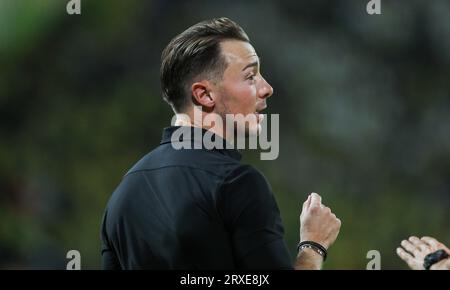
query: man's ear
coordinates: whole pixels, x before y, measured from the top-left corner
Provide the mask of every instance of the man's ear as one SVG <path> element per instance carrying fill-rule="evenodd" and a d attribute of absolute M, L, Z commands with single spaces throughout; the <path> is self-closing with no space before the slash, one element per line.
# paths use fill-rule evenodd
<path fill-rule="evenodd" d="M 199 105 L 206 108 L 211 109 L 215 106 L 215 102 L 211 95 L 210 90 L 211 92 L 211 85 L 208 81 L 204 80 L 202 81 L 193 83 L 191 87 L 191 91 L 193 98 L 194 104 Z"/>

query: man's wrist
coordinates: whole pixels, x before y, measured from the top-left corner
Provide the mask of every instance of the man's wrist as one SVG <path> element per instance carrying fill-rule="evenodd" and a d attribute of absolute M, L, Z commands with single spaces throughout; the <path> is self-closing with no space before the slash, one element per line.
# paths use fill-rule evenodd
<path fill-rule="evenodd" d="M 295 267 L 295 269 L 300 270 L 320 270 L 322 266 L 323 262 L 323 257 L 315 251 L 314 250 L 309 248 L 306 248 L 299 252 L 298 251 Z"/>

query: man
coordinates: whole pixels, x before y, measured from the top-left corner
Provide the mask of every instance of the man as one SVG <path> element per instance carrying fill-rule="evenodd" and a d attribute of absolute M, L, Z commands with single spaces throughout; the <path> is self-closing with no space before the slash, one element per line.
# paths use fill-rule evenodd
<path fill-rule="evenodd" d="M 450 270 L 450 250 L 443 244 L 435 239 L 431 237 L 424 237 L 420 238 L 412 236 L 407 240 L 403 240 L 401 243 L 401 247 L 398 247 L 396 251 L 399 257 L 406 262 L 409 267 L 414 270 L 425 270 L 426 262 L 425 264 L 426 257 L 438 251 L 443 250 L 444 255 L 435 259 L 428 263 L 428 269 L 435 270 Z M 445 252 L 447 253 L 445 256 Z"/>
<path fill-rule="evenodd" d="M 274 91 L 260 73 L 260 61 L 245 32 L 234 22 L 224 17 L 201 22 L 189 28 L 174 38 L 162 52 L 161 81 L 164 99 L 170 104 L 177 116 L 175 126 L 164 129 L 161 144 L 137 163 L 125 176 L 108 203 L 101 226 L 103 269 L 293 269 L 320 269 L 327 250 L 334 243 L 340 228 L 340 222 L 327 206 L 323 206 L 320 195 L 312 193 L 304 203 L 300 219 L 300 238 L 299 251 L 296 262 L 292 265 L 283 237 L 283 228 L 278 207 L 272 192 L 264 176 L 251 166 L 240 163 L 240 154 L 237 150 L 224 147 L 193 149 L 179 148 L 182 141 L 197 145 L 207 133 L 219 144 L 230 145 L 233 134 L 230 129 L 240 128 L 248 135 L 258 134 L 261 120 L 259 112 L 267 107 L 266 101 Z M 228 113 L 254 117 L 245 126 L 228 127 L 205 125 L 205 119 L 223 121 Z M 182 129 L 186 134 L 178 134 Z M 196 114 L 202 117 L 194 118 Z"/>

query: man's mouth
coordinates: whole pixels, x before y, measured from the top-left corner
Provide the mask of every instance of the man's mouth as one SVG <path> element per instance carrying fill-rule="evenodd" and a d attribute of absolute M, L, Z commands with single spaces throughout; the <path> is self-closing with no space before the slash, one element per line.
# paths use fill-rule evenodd
<path fill-rule="evenodd" d="M 260 123 L 263 121 L 264 117 L 264 115 L 262 113 L 263 110 L 267 108 L 267 107 L 265 104 L 263 107 L 256 109 L 254 113 L 257 118 L 257 122 Z"/>
<path fill-rule="evenodd" d="M 261 107 L 256 109 L 255 111 L 255 115 L 256 113 L 257 115 L 261 113 L 261 112 L 267 108 L 267 105 L 265 105 Z"/>

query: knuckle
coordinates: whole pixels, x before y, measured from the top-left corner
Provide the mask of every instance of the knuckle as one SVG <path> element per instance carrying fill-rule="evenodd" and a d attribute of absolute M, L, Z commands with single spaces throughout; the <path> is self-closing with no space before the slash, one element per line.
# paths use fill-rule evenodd
<path fill-rule="evenodd" d="M 315 213 L 319 211 L 320 207 L 316 205 L 312 205 L 310 208 L 310 211 L 313 213 Z"/>

